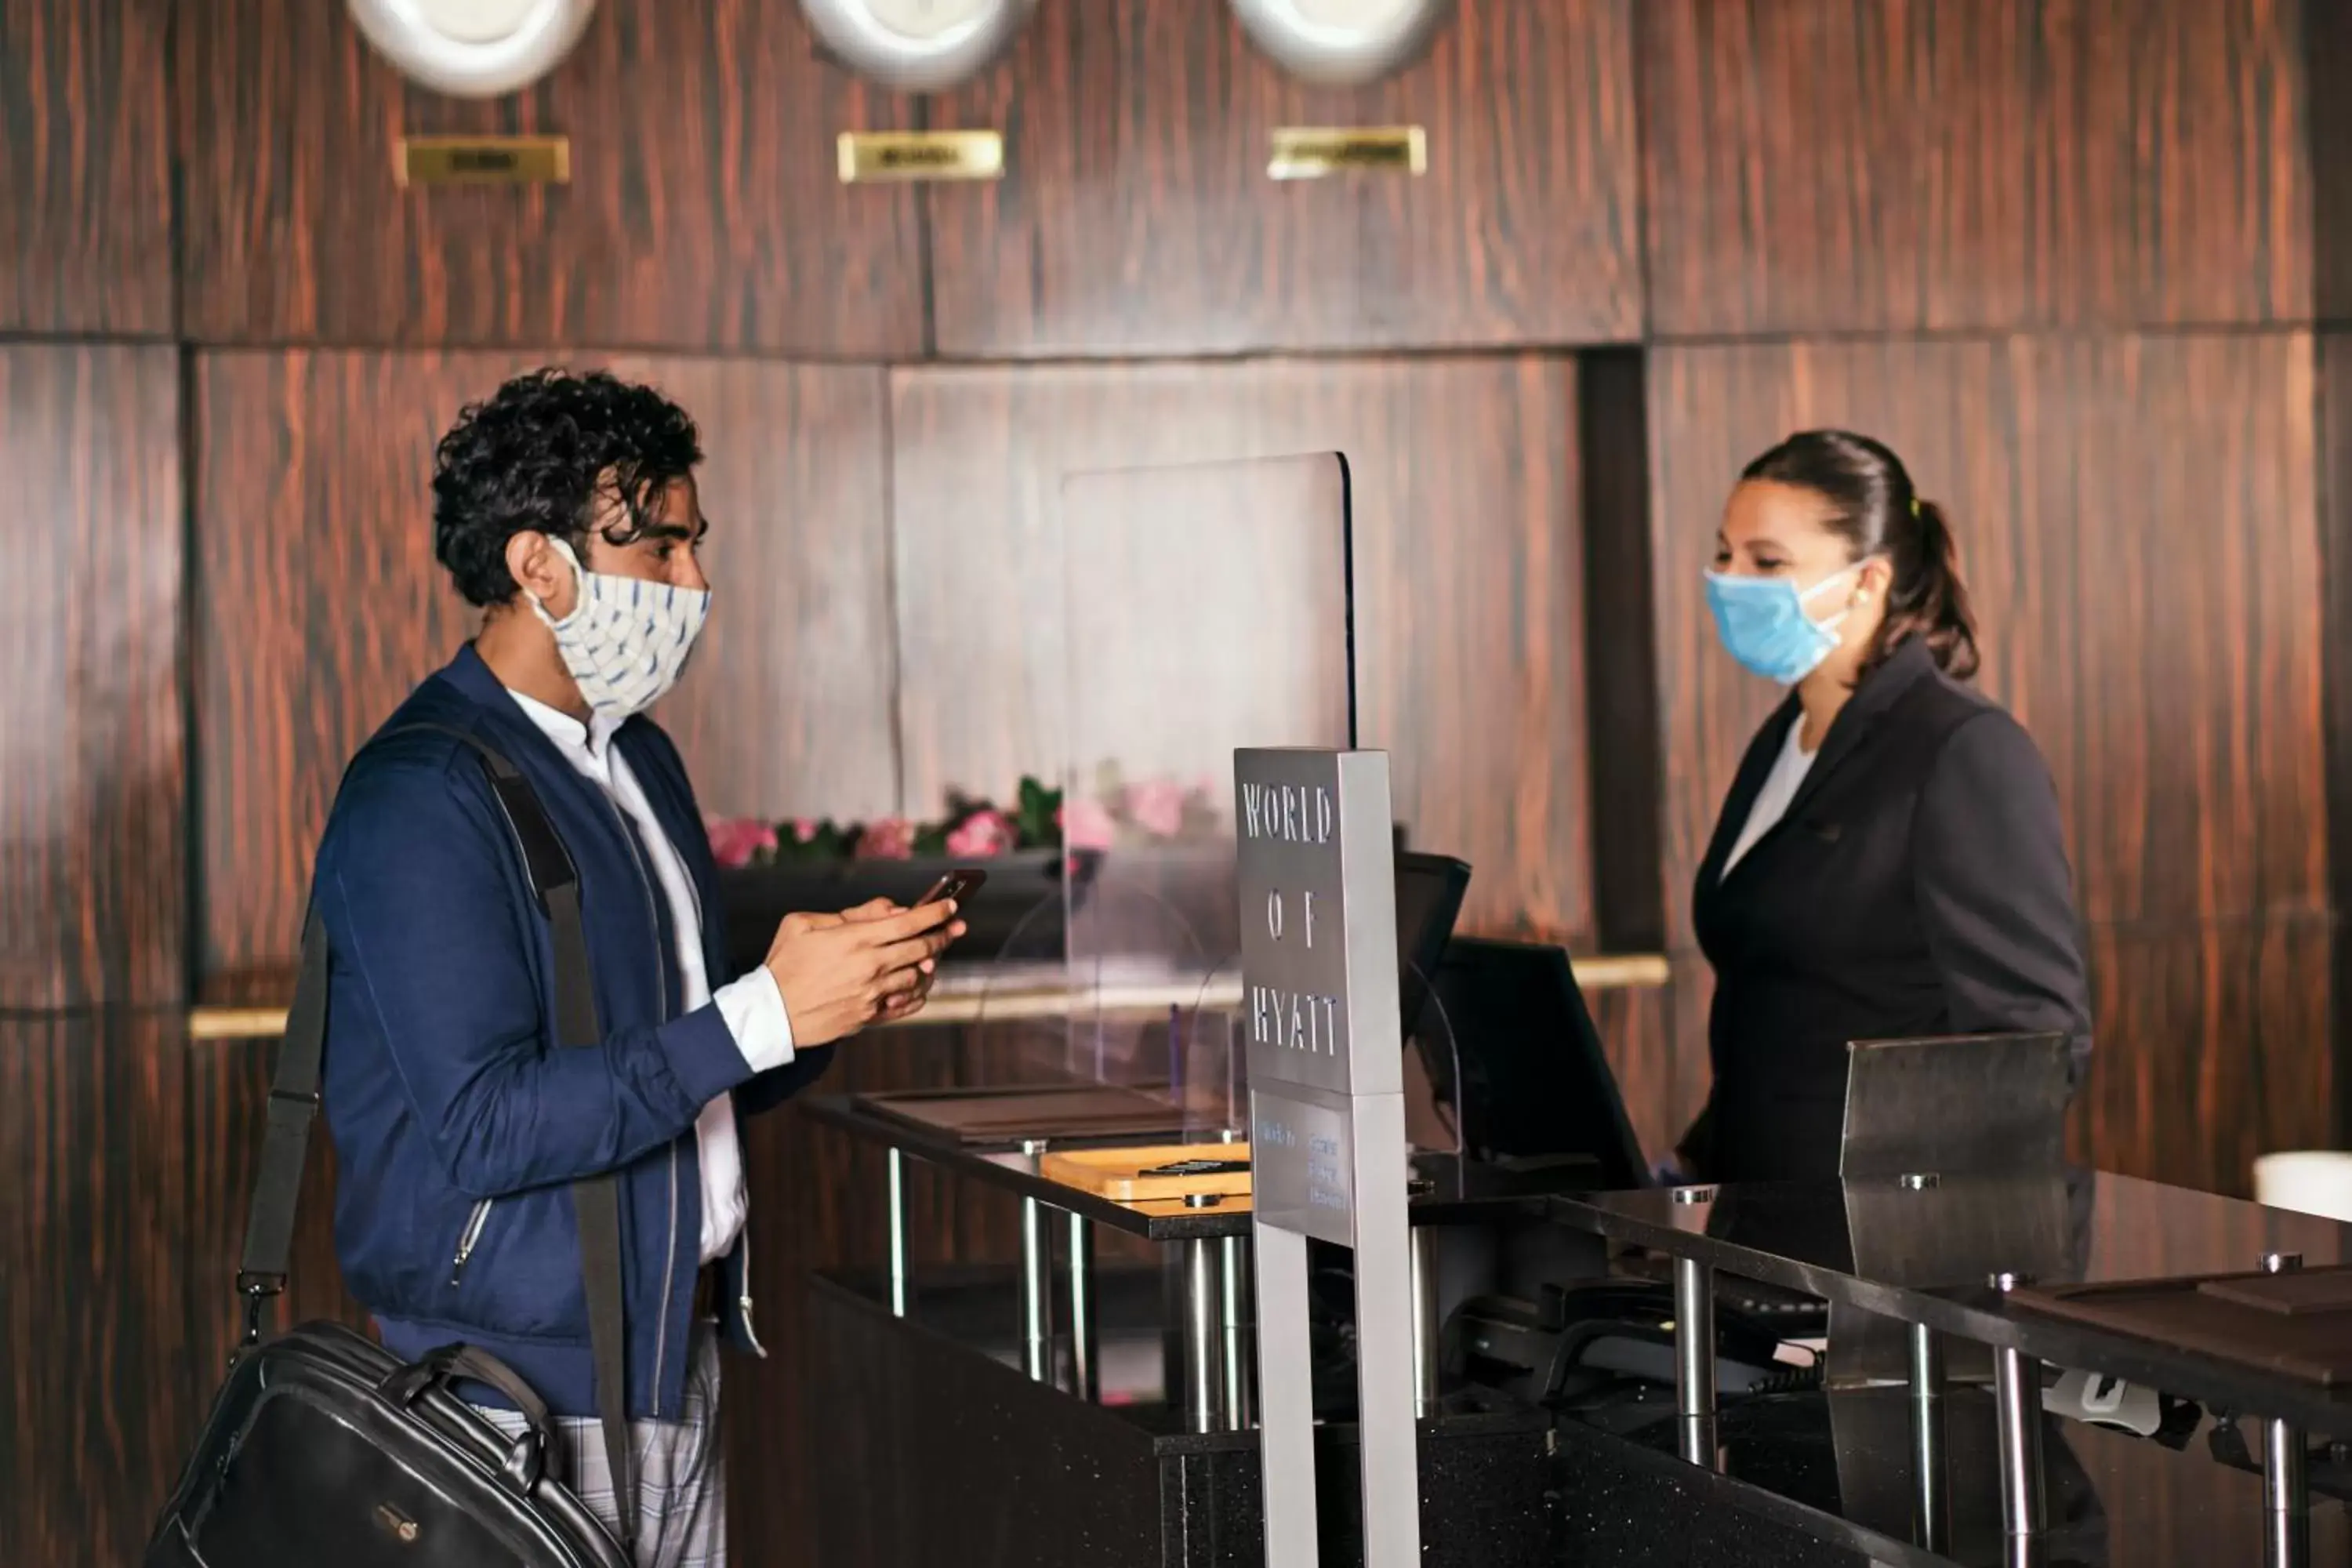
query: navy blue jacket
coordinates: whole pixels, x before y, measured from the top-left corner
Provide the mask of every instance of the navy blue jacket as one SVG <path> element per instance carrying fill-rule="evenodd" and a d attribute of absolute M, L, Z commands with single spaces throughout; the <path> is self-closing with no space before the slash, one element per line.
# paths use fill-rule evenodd
<path fill-rule="evenodd" d="M 682 1014 L 670 915 L 620 811 L 561 756 L 469 647 L 414 692 L 354 760 L 338 795 L 317 859 L 313 896 L 331 942 L 331 990 L 321 1094 L 338 1159 L 336 1243 L 347 1282 L 393 1352 L 410 1359 L 453 1339 L 478 1344 L 508 1363 L 562 1415 L 594 1415 L 593 1376 L 570 1182 L 606 1172 L 620 1173 L 631 1416 L 675 1417 L 681 1408 L 701 1232 L 696 1120 L 709 1100 L 732 1091 L 740 1114 L 772 1107 L 822 1071 L 830 1051 L 803 1049 L 788 1067 L 753 1078 L 715 1005 Z M 556 1046 L 551 938 L 477 752 L 446 733 L 391 733 L 424 721 L 473 732 L 507 755 L 533 785 L 577 868 L 604 1041 L 594 1048 Z M 640 717 L 613 736 L 686 863 L 702 903 L 706 971 L 714 985 L 728 978 L 712 858 L 685 769 L 666 734 Z M 751 1350 L 748 1237 L 725 1259 L 724 1327 L 730 1342 Z"/>

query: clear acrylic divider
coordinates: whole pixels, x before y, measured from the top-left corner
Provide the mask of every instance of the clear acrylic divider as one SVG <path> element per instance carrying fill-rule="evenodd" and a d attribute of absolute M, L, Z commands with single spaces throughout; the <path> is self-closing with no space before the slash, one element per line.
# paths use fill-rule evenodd
<path fill-rule="evenodd" d="M 1349 747 L 1354 731 L 1347 473 L 1336 453 L 1306 457 L 1070 476 L 1062 489 L 1067 682 L 1063 814 L 1069 869 L 1065 881 L 1068 1009 L 1060 1065 L 1070 1075 L 1162 1098 L 1187 1131 L 1210 1137 L 1246 1124 L 1244 1058 L 1237 1015 L 1240 989 L 1232 754 L 1242 746 Z"/>

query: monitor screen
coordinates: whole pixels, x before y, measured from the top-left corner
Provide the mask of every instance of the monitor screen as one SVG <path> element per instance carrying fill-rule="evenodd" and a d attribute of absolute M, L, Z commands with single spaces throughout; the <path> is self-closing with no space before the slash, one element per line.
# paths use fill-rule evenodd
<path fill-rule="evenodd" d="M 1395 912 L 1402 991 L 1400 1022 L 1401 1037 L 1412 1039 L 1464 900 L 1472 869 L 1467 863 L 1449 857 L 1401 851 L 1396 857 Z"/>
<path fill-rule="evenodd" d="M 1647 1184 L 1647 1170 L 1566 951 L 1553 945 L 1460 937 L 1448 944 L 1433 989 L 1454 1036 L 1460 1083 L 1437 1082 L 1436 1092 L 1454 1107 L 1466 1152 L 1482 1161 L 1582 1153 L 1598 1160 L 1603 1189 L 1624 1190 Z"/>

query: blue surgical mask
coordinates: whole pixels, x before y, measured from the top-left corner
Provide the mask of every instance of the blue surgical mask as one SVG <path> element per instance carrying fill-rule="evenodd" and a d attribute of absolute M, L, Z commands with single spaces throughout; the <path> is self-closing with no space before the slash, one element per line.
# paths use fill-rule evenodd
<path fill-rule="evenodd" d="M 1860 567 L 1860 562 L 1801 592 L 1786 578 L 1706 573 L 1706 594 L 1723 646 L 1737 662 L 1753 673 L 1791 686 L 1816 668 L 1840 643 L 1835 631 L 1843 614 L 1826 624 L 1814 620 L 1804 609 L 1806 603 Z"/>

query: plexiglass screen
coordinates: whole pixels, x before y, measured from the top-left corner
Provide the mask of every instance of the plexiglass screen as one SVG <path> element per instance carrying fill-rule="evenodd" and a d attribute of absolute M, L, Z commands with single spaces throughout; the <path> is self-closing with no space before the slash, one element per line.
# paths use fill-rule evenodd
<path fill-rule="evenodd" d="M 1168 1095 L 1187 1129 L 1208 1132 L 1242 1125 L 1243 1059 L 1232 1019 L 1240 992 L 1232 787 L 1234 750 L 1252 746 L 1345 747 L 1353 743 L 1347 481 L 1343 460 L 1330 455 L 1074 476 L 1063 484 L 1067 689 L 1064 818 L 1068 854 L 1065 895 L 1069 1007 L 1063 1067 L 1074 1075 Z"/>

